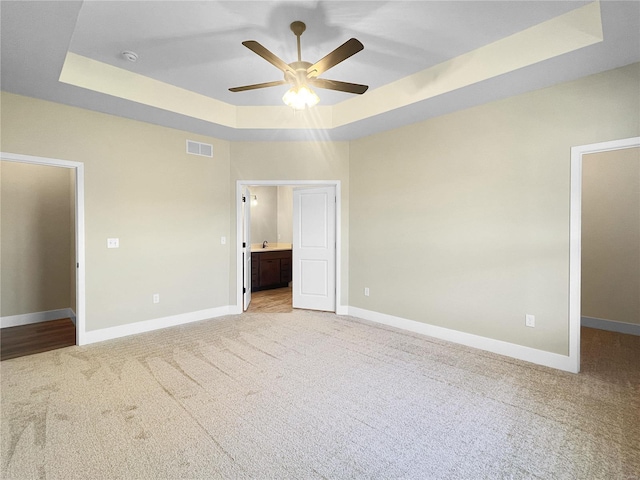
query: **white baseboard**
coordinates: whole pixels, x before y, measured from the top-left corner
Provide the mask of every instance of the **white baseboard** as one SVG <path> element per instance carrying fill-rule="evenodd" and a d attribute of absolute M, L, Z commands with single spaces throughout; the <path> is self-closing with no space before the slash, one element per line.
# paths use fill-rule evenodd
<path fill-rule="evenodd" d="M 574 362 L 569 356 L 562 355 L 476 335 L 436 326 L 416 321 L 350 306 L 338 306 L 335 313 L 339 315 L 347 315 L 444 340 L 545 366 L 575 373 Z M 242 309 L 235 305 L 224 306 L 101 329 L 84 332 L 81 345 L 85 345 L 198 321 L 229 315 L 242 314 Z M 4 317 L 0 317 L 2 328 L 65 318 L 75 319 L 75 314 L 71 308 Z M 582 325 L 602 329 L 640 335 L 640 325 L 636 325 L 586 317 L 582 317 Z"/>
<path fill-rule="evenodd" d="M 231 314 L 232 306 L 224 306 L 165 317 L 96 330 L 86 331 L 82 337 L 82 345 L 84 345 L 151 331 L 185 324 L 198 321 L 210 319 Z"/>
<path fill-rule="evenodd" d="M 0 328 L 5 328 L 31 324 L 67 318 L 71 318 L 75 322 L 75 314 L 71 308 L 63 308 L 65 309 L 60 309 L 16 315 L 0 317 Z"/>
<path fill-rule="evenodd" d="M 611 320 L 582 316 L 581 319 L 581 325 L 586 327 L 633 335 L 640 336 L 640 324 L 633 324 Z"/>
<path fill-rule="evenodd" d="M 489 338 L 423 323 L 355 307 L 348 307 L 348 315 L 386 325 L 456 343 L 471 347 L 553 368 L 575 373 L 574 361 L 568 356 L 553 353 Z"/>

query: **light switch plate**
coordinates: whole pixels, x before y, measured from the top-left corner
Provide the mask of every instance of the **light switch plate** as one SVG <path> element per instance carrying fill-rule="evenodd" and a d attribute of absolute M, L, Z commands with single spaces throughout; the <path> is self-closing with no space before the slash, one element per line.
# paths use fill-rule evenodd
<path fill-rule="evenodd" d="M 535 316 L 533 315 L 527 314 L 525 317 L 525 325 L 528 327 L 535 327 Z"/>
<path fill-rule="evenodd" d="M 107 241 L 107 248 L 119 248 L 119 238 L 108 238 Z"/>
<path fill-rule="evenodd" d="M 227 237 L 223 236 L 221 238 L 221 244 L 224 245 L 226 244 L 226 238 Z"/>

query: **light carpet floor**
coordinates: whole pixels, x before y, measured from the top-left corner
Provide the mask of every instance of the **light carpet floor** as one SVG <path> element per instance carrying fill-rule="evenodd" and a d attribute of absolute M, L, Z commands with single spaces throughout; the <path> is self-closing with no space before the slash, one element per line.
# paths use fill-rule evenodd
<path fill-rule="evenodd" d="M 74 347 L 1 362 L 1 472 L 4 479 L 205 479 L 226 478 L 285 479 L 346 478 L 379 479 L 640 479 L 640 371 L 637 361 L 612 379 L 596 372 L 573 375 L 347 317 L 305 311 L 284 314 L 255 313 L 206 321 L 83 347 Z"/>

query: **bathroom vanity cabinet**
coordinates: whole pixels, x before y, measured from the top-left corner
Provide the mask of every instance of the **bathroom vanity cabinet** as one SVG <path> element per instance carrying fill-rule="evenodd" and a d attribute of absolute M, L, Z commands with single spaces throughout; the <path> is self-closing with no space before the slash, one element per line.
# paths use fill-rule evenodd
<path fill-rule="evenodd" d="M 256 291 L 289 286 L 288 285 L 292 278 L 292 250 L 267 250 L 265 251 L 251 251 L 251 285 L 252 291 Z"/>

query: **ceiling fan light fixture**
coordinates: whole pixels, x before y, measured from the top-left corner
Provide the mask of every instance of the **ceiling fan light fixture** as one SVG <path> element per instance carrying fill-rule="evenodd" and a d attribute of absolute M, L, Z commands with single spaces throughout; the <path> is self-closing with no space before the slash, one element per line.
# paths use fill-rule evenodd
<path fill-rule="evenodd" d="M 316 105 L 320 99 L 314 91 L 306 85 L 292 86 L 283 96 L 283 102 L 288 106 L 296 110 L 303 110 L 306 108 L 310 108 Z"/>

